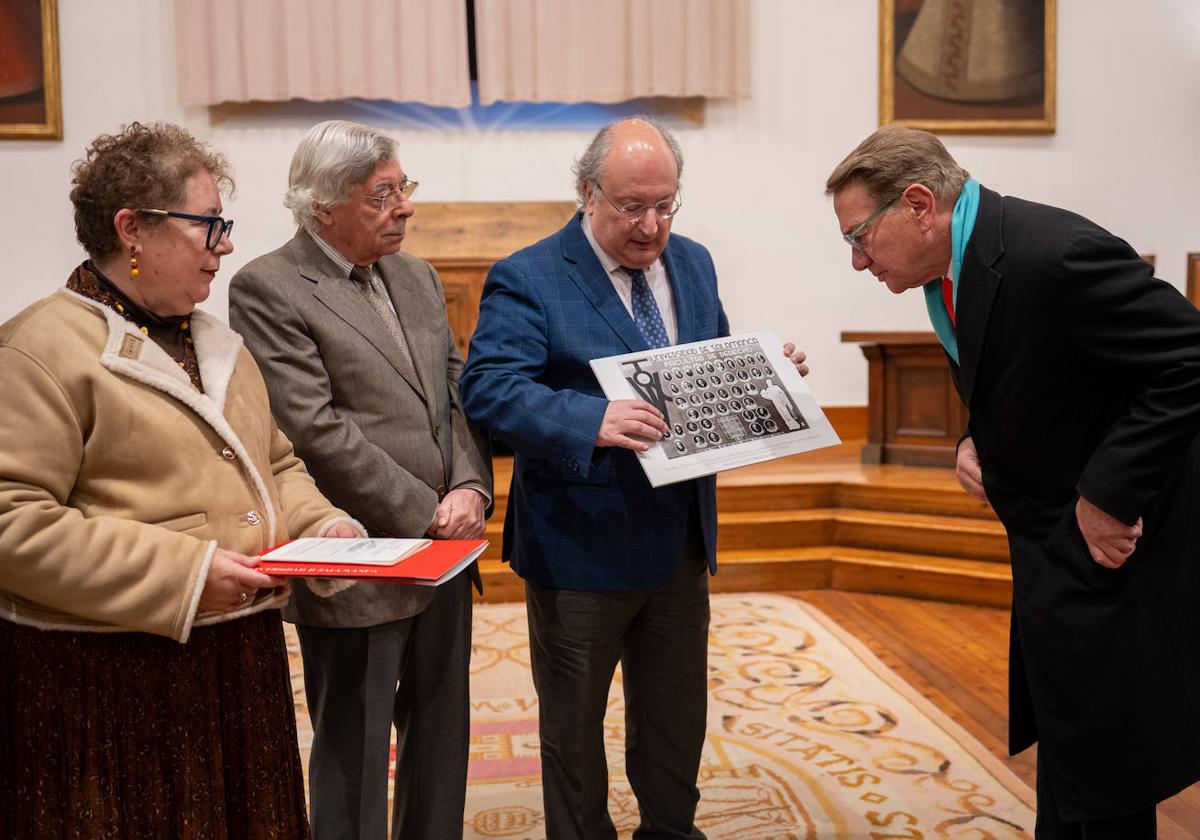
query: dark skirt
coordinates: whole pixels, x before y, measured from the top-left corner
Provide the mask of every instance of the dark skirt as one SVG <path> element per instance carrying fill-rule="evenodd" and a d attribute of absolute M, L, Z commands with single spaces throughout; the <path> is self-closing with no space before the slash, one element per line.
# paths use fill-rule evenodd
<path fill-rule="evenodd" d="M 61 838 L 281 838 L 309 838 L 303 780 L 280 613 L 272 610 L 229 622 L 194 629 L 187 645 L 147 634 L 44 631 L 0 620 L 0 837 L 15 840 Z"/>

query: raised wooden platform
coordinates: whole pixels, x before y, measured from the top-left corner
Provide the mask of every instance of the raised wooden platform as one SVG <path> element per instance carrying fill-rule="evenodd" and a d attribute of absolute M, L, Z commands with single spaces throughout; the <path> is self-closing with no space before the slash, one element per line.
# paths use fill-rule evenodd
<path fill-rule="evenodd" d="M 862 438 L 832 448 L 724 473 L 718 479 L 719 536 L 718 575 L 710 581 L 714 591 L 788 591 L 824 588 L 889 594 L 992 606 L 1007 606 L 1012 594 L 1005 532 L 988 505 L 970 498 L 958 485 L 950 468 L 861 464 Z M 496 511 L 487 530 L 492 544 L 482 561 L 487 602 L 523 599 L 522 582 L 499 560 L 504 509 L 511 473 L 511 458 L 496 459 Z"/>

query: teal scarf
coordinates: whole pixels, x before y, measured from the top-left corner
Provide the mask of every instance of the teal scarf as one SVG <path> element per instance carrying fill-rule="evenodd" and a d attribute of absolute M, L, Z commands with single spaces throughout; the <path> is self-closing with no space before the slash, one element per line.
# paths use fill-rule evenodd
<path fill-rule="evenodd" d="M 956 312 L 963 257 L 975 223 L 979 205 L 979 183 L 973 179 L 967 179 L 964 184 L 955 205 L 952 216 L 952 252 L 951 273 L 953 282 L 952 297 Z M 941 288 L 941 277 L 937 277 L 924 285 L 926 304 L 935 334 L 955 364 L 959 363 L 956 334 L 943 300 Z"/>

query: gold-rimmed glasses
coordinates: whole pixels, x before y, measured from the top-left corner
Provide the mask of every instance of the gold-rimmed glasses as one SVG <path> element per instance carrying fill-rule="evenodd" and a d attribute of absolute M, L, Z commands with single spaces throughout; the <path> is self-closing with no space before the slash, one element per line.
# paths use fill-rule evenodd
<path fill-rule="evenodd" d="M 419 182 L 411 180 L 405 177 L 398 188 L 387 191 L 383 193 L 362 196 L 368 201 L 376 205 L 380 212 L 389 211 L 396 208 L 404 198 L 410 198 L 419 186 Z"/>
<path fill-rule="evenodd" d="M 681 195 L 677 190 L 676 195 L 652 205 L 635 202 L 619 206 L 612 201 L 597 182 L 593 182 L 594 189 L 604 195 L 606 202 L 631 226 L 640 223 L 647 211 L 653 208 L 659 222 L 665 222 L 673 218 L 681 208 Z"/>

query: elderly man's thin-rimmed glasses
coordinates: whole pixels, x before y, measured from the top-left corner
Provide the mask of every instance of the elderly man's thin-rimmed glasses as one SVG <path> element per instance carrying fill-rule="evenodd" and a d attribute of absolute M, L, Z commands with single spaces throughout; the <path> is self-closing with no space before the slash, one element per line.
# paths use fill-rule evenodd
<path fill-rule="evenodd" d="M 622 206 L 616 205 L 607 195 L 597 182 L 593 182 L 594 189 L 604 195 L 606 202 L 631 226 L 640 223 L 648 210 L 653 209 L 659 222 L 665 222 L 673 218 L 681 208 L 681 196 L 678 190 L 672 198 L 661 201 L 654 205 L 648 205 L 640 203 L 632 203 Z"/>
<path fill-rule="evenodd" d="M 364 195 L 366 200 L 375 204 L 380 212 L 389 211 L 396 208 L 404 198 L 410 198 L 419 186 L 419 182 L 410 180 L 406 177 L 401 183 L 399 188 L 375 195 Z"/>
<path fill-rule="evenodd" d="M 865 255 L 867 254 L 866 248 L 859 240 L 868 227 L 902 196 L 904 192 L 900 192 L 882 204 L 862 222 L 849 232 L 843 235 L 843 239 L 855 250 Z"/>
<path fill-rule="evenodd" d="M 143 209 L 135 211 L 140 213 L 207 223 L 206 246 L 209 250 L 216 250 L 221 240 L 225 236 L 230 235 L 234 224 L 233 220 L 226 220 L 220 216 L 200 215 L 154 209 Z"/>

